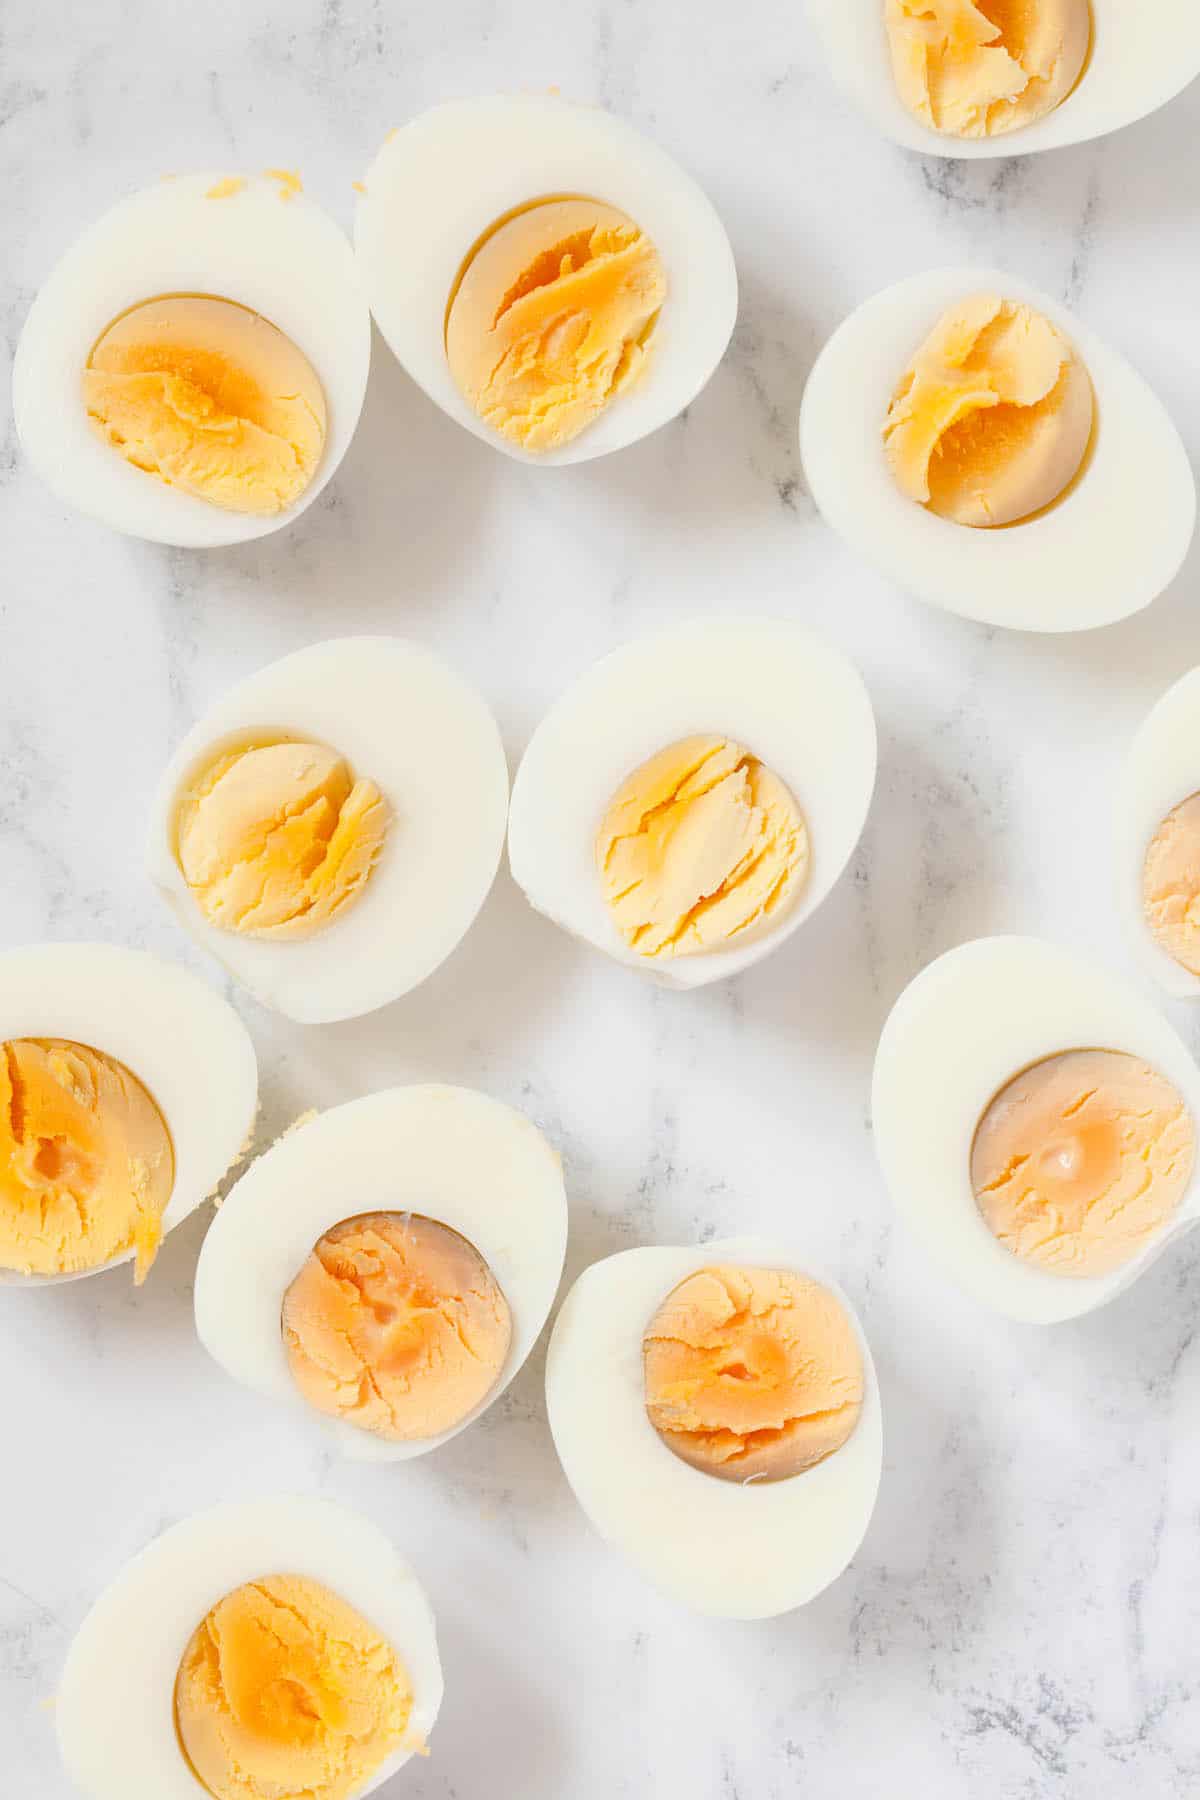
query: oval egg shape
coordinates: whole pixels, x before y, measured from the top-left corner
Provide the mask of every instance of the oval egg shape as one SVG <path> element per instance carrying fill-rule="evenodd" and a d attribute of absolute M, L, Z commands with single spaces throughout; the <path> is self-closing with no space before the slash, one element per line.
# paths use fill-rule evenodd
<path fill-rule="evenodd" d="M 1118 786 L 1116 801 L 1116 874 L 1119 905 L 1130 937 L 1147 968 L 1167 992 L 1181 999 L 1200 996 L 1200 977 L 1169 952 L 1150 929 L 1143 901 L 1143 874 L 1147 851 L 1160 825 L 1174 809 L 1200 791 L 1200 667 L 1183 676 L 1156 703 L 1132 740 Z"/>

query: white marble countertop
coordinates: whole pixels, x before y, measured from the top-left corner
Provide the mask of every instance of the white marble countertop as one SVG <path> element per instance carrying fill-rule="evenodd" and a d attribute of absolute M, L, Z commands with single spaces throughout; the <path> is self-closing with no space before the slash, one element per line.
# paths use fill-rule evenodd
<path fill-rule="evenodd" d="M 301 1110 L 414 1077 L 472 1082 L 529 1110 L 563 1150 L 572 1205 L 568 1274 L 615 1247 L 759 1227 L 796 1233 L 859 1304 L 879 1362 L 888 1446 L 880 1505 L 852 1569 L 809 1609 L 761 1626 L 698 1622 L 663 1602 L 593 1536 L 561 1476 L 545 1425 L 539 1354 L 484 1423 L 428 1459 L 393 1470 L 320 1462 L 266 1406 L 228 1382 L 195 1342 L 189 1296 L 203 1217 L 173 1234 L 143 1291 L 124 1273 L 0 1301 L 4 1447 L 0 1505 L 0 1791 L 10 1800 L 67 1800 L 47 1706 L 70 1635 L 101 1585 L 162 1525 L 217 1499 L 287 1489 L 333 1494 L 370 1512 L 412 1554 L 439 1612 L 448 1694 L 428 1763 L 410 1765 L 387 1792 L 423 1800 L 609 1800 L 616 1795 L 955 1797 L 1192 1796 L 1200 1783 L 1197 1561 L 1200 1247 L 1171 1254 L 1117 1304 L 1081 1323 L 1041 1333 L 980 1315 L 939 1277 L 891 1215 L 871 1151 L 867 1079 L 880 1024 L 902 984 L 939 950 L 986 930 L 1035 930 L 1124 966 L 1105 865 L 1110 789 L 1124 743 L 1153 698 L 1200 657 L 1196 553 L 1171 592 L 1135 621 L 1082 639 L 1016 638 L 922 609 L 864 570 L 813 514 L 794 452 L 797 403 L 815 350 L 851 305 L 895 278 L 952 259 L 1002 264 L 1068 301 L 1157 385 L 1195 453 L 1200 446 L 1198 90 L 1114 139 L 1025 161 L 922 161 L 873 138 L 829 86 L 798 6 L 746 0 L 733 9 L 686 0 L 452 0 L 401 7 L 382 0 L 214 0 L 199 6 L 108 0 L 64 10 L 17 0 L 5 12 L 0 83 L 6 355 L 37 284 L 83 223 L 149 176 L 194 165 L 298 164 L 309 190 L 349 223 L 353 181 L 387 128 L 441 97 L 548 84 L 626 113 L 694 170 L 726 219 L 741 270 L 743 312 L 728 359 L 684 419 L 625 454 L 560 472 L 518 467 L 445 420 L 378 346 L 362 429 L 335 482 L 296 528 L 239 551 L 186 554 L 129 542 L 64 511 L 22 465 L 5 405 L 0 450 L 0 943 L 83 936 L 147 946 L 206 970 L 141 877 L 142 815 L 163 759 L 197 712 L 232 679 L 290 648 L 348 630 L 412 633 L 477 681 L 496 708 L 514 760 L 545 705 L 597 654 L 655 623 L 738 604 L 801 616 L 852 653 L 868 679 L 882 730 L 878 795 L 854 865 L 812 924 L 739 982 L 688 996 L 661 993 L 576 945 L 529 910 L 505 873 L 460 951 L 420 991 L 371 1019 L 329 1028 L 292 1027 L 239 998 L 263 1061 L 264 1140 Z"/>

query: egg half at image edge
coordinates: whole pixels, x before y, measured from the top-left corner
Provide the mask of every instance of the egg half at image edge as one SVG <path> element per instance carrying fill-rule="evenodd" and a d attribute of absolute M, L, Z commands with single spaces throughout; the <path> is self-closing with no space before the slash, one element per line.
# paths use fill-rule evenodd
<path fill-rule="evenodd" d="M 826 521 L 881 574 L 921 601 L 982 622 L 1036 632 L 1069 632 L 1111 624 L 1146 607 L 1171 583 L 1187 553 L 1196 520 L 1196 488 L 1187 452 L 1165 408 L 1132 367 L 1049 297 L 998 270 L 950 268 L 912 277 L 872 297 L 846 319 L 820 352 L 805 389 L 800 416 L 800 450 L 809 490 Z"/>
<path fill-rule="evenodd" d="M 21 444 L 34 467 L 62 501 L 126 534 L 181 547 L 209 547 L 255 539 L 290 522 L 315 500 L 335 472 L 355 432 L 365 393 L 370 358 L 370 318 L 351 245 L 331 219 L 304 196 L 290 171 L 246 178 L 212 171 L 163 180 L 119 203 L 84 232 L 43 283 L 23 327 L 13 368 L 14 415 Z"/>
<path fill-rule="evenodd" d="M 779 945 L 812 914 L 841 874 L 861 834 L 875 780 L 876 734 L 870 699 L 849 659 L 803 627 L 780 619 L 694 621 L 633 642 L 605 657 L 566 690 L 535 730 L 514 780 L 509 831 L 510 869 L 532 905 L 583 941 L 671 986 L 689 988 L 734 975 Z"/>
<path fill-rule="evenodd" d="M 147 953 L 102 944 L 63 943 L 0 952 L 0 1283 L 46 1284 L 79 1278 L 132 1260 L 134 1281 L 146 1279 L 164 1236 L 213 1194 L 221 1180 L 249 1146 L 257 1110 L 257 1066 L 252 1042 L 233 1008 L 194 976 Z"/>
<path fill-rule="evenodd" d="M 160 781 L 152 810 L 147 870 L 184 927 L 262 1003 L 302 1023 L 359 1017 L 416 987 L 452 953 L 476 917 L 494 880 L 503 847 L 508 797 L 507 765 L 496 721 L 478 693 L 438 658 L 414 644 L 386 636 L 331 640 L 288 655 L 231 688 L 186 735 Z"/>
<path fill-rule="evenodd" d="M 865 1535 L 877 1494 L 883 1460 L 880 1399 L 870 1349 L 849 1301 L 836 1284 L 777 1242 L 746 1236 L 686 1247 L 643 1247 L 615 1254 L 583 1270 L 560 1309 L 549 1344 L 546 1385 L 550 1425 L 566 1477 L 593 1526 L 657 1588 L 692 1610 L 715 1617 L 751 1619 L 774 1616 L 809 1602 L 843 1572 Z"/>
<path fill-rule="evenodd" d="M 1115 816 L 1116 875 L 1119 904 L 1131 939 L 1149 971 L 1167 992 L 1182 999 L 1200 996 L 1200 669 L 1194 669 L 1177 681 L 1152 708 L 1131 742 L 1117 789 Z"/>
<path fill-rule="evenodd" d="M 1146 0 L 1134 7 L 1121 0 L 1035 0 L 1017 7 L 994 0 L 807 0 L 808 14 L 821 40 L 832 76 L 869 124 L 900 146 L 932 155 L 965 158 L 1011 157 L 1086 142 L 1135 122 L 1164 106 L 1200 73 L 1200 18 L 1189 0 Z"/>
<path fill-rule="evenodd" d="M 1161 1015 L 1134 989 L 1087 961 L 1036 938 L 1000 937 L 971 942 L 940 957 L 915 978 L 895 1004 L 880 1039 L 873 1076 L 872 1113 L 877 1152 L 892 1201 L 948 1276 L 979 1304 L 1018 1321 L 1047 1324 L 1080 1316 L 1105 1303 L 1129 1284 L 1200 1215 L 1195 1166 L 1200 1076 L 1186 1047 Z"/>
<path fill-rule="evenodd" d="M 256 1161 L 231 1190 L 204 1242 L 195 1282 L 196 1330 L 209 1353 L 240 1383 L 288 1407 L 353 1458 L 382 1461 L 420 1456 L 455 1435 L 496 1401 L 521 1367 L 544 1326 L 561 1276 L 567 1232 L 567 1206 L 559 1157 L 534 1125 L 520 1113 L 482 1094 L 454 1086 L 420 1085 L 383 1091 L 301 1122 Z"/>
<path fill-rule="evenodd" d="M 215 1506 L 167 1529 L 130 1561 L 95 1602 L 69 1649 L 54 1710 L 60 1751 L 70 1778 L 87 1800 L 195 1800 L 202 1791 L 216 1800 L 303 1793 L 310 1800 L 359 1800 L 385 1783 L 413 1754 L 425 1754 L 442 1699 L 443 1682 L 432 1611 L 414 1573 L 382 1530 L 354 1511 L 323 1499 L 281 1498 Z"/>
<path fill-rule="evenodd" d="M 437 106 L 390 134 L 365 175 L 355 223 L 355 246 L 375 322 L 401 365 L 448 416 L 491 445 L 522 461 L 572 463 L 620 450 L 677 417 L 704 387 L 723 355 L 737 314 L 737 280 L 728 238 L 714 209 L 697 184 L 665 152 L 624 122 L 602 111 L 547 96 L 491 96 Z"/>

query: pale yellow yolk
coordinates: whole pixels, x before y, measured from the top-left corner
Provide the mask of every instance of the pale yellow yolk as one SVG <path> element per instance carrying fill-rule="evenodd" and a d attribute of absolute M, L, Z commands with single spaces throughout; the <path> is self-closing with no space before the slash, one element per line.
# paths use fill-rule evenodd
<path fill-rule="evenodd" d="M 954 523 L 976 527 L 1002 526 L 1028 517 L 1057 499 L 1081 468 L 1090 440 L 1094 409 L 1091 380 L 1073 348 L 1045 318 L 1028 307 L 987 294 L 969 297 L 943 315 L 918 351 L 897 387 L 883 428 L 888 466 L 905 495 Z"/>
<path fill-rule="evenodd" d="M 151 1096 L 133 1074 L 119 1062 L 79 1043 L 55 1039 L 23 1039 L 0 1044 L 0 1266 L 27 1274 L 54 1275 L 96 1268 L 131 1250 L 135 1252 L 135 1281 L 140 1284 L 155 1257 L 174 1180 L 174 1157 L 169 1131 Z"/>
<path fill-rule="evenodd" d="M 482 420 L 529 452 L 547 451 L 570 442 L 642 375 L 658 315 L 666 296 L 666 277 L 658 252 L 633 221 L 612 207 L 579 198 L 537 204 L 502 223 L 474 253 L 450 302 L 446 331 L 447 356 L 453 377 Z"/>
<path fill-rule="evenodd" d="M 1162 1075 L 1132 1055 L 1104 1050 L 1074 1050 L 1055 1055 L 1025 1070 L 995 1096 L 979 1123 L 971 1154 L 971 1177 L 978 1207 L 992 1232 L 1013 1253 L 1058 1275 L 1085 1277 L 1107 1275 L 1141 1251 L 1176 1210 L 1192 1173 L 1195 1145 L 1194 1127 L 1180 1094 Z"/>
<path fill-rule="evenodd" d="M 1162 822 L 1147 849 L 1143 869 L 1143 906 L 1149 928 L 1165 951 L 1190 972 L 1200 975 L 1200 793 L 1177 805 Z"/>
<path fill-rule="evenodd" d="M 452 1229 L 420 1215 L 381 1213 L 348 1218 L 324 1234 L 288 1289 L 282 1307 L 283 1340 L 291 1373 L 305 1399 L 318 1410 L 392 1440 L 424 1440 L 450 1429 L 470 1414 L 494 1387 L 506 1360 L 511 1338 L 511 1312 L 490 1268 L 472 1245 Z"/>
<path fill-rule="evenodd" d="M 174 295 L 144 303 L 118 318 L 97 341 L 83 375 L 83 395 L 88 415 L 102 435 L 128 462 L 172 486 L 226 510 L 270 516 L 293 505 L 312 481 L 326 436 L 326 403 L 318 377 L 300 350 L 268 320 L 235 302 L 206 296 Z M 219 182 L 210 197 L 234 191 Z"/>
<path fill-rule="evenodd" d="M 648 958 L 695 954 L 731 947 L 778 923 L 804 886 L 809 860 L 808 833 L 796 802 L 780 780 L 740 744 L 717 736 L 697 736 L 673 744 L 635 770 L 611 801 L 596 839 L 596 859 L 605 897 L 619 931 L 631 948 Z"/>
<path fill-rule="evenodd" d="M 196 1629 L 182 1657 L 175 1683 L 175 1719 L 181 1746 L 197 1778 L 214 1800 L 350 1800 L 388 1757 L 404 1746 L 413 1701 L 407 1672 L 395 1651 L 355 1608 L 318 1582 L 300 1575 L 273 1575 L 239 1587 L 218 1602 Z"/>
<path fill-rule="evenodd" d="M 185 791 L 177 815 L 177 860 L 200 909 L 215 926 L 249 935 L 277 939 L 310 936 L 338 918 L 363 891 L 381 851 L 391 815 L 388 804 L 372 781 L 354 778 L 345 760 L 329 747 L 311 743 L 281 742 L 231 750 L 218 757 Z"/>
<path fill-rule="evenodd" d="M 728 1481 L 779 1480 L 809 1469 L 840 1448 L 856 1427 L 863 1399 L 863 1364 L 858 1338 L 842 1306 L 830 1292 L 807 1277 L 785 1270 L 716 1266 L 691 1274 L 664 1299 L 647 1328 L 642 1342 L 647 1416 L 668 1447 L 690 1465 Z"/>
<path fill-rule="evenodd" d="M 902 100 L 923 123 L 938 131 L 963 138 L 999 135 L 1025 126 L 1053 110 L 1071 93 L 1082 73 L 1090 48 L 1092 23 L 1089 0 L 886 0 L 885 14 L 895 80 Z"/>

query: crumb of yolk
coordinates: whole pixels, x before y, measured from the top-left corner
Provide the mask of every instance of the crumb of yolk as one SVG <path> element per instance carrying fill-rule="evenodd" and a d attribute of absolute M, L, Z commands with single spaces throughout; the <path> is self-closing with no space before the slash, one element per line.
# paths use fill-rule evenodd
<path fill-rule="evenodd" d="M 999 135 L 1027 126 L 1055 109 L 1073 91 L 1084 70 L 1091 44 L 1092 18 L 1089 0 L 886 0 L 885 15 L 895 81 L 901 98 L 917 118 L 936 131 L 964 138 Z"/>

